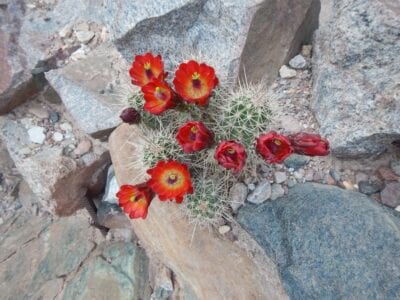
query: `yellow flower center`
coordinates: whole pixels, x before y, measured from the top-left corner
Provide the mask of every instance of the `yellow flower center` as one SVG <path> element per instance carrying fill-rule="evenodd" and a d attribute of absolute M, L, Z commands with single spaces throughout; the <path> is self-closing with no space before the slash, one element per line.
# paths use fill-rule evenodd
<path fill-rule="evenodd" d="M 151 67 L 151 63 L 150 62 L 146 62 L 144 65 L 144 69 L 147 70 L 149 70 Z"/>
<path fill-rule="evenodd" d="M 191 132 L 193 133 L 197 133 L 198 132 L 198 128 L 196 126 L 192 126 L 194 127 L 191 127 Z"/>
<path fill-rule="evenodd" d="M 200 74 L 197 72 L 196 72 L 192 74 L 192 80 L 198 80 L 200 78 Z"/>
<path fill-rule="evenodd" d="M 227 151 L 229 154 L 234 154 L 235 152 L 235 150 L 231 148 L 228 148 Z"/>
<path fill-rule="evenodd" d="M 279 146 L 283 143 L 279 140 L 277 139 L 276 139 L 274 139 L 274 143 Z"/>

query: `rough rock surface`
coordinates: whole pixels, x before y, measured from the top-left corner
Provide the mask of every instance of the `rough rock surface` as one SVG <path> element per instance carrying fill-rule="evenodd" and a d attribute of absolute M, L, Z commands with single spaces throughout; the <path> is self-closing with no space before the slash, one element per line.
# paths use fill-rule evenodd
<path fill-rule="evenodd" d="M 398 40 L 400 33 L 400 2 L 391 0 L 358 0 L 354 1 L 346 0 L 334 1 L 331 20 L 318 29 L 315 39 L 313 60 L 314 90 L 313 108 L 321 126 L 320 132 L 330 140 L 332 151 L 335 156 L 354 158 L 382 153 L 394 141 L 400 139 L 400 97 L 399 93 L 400 71 L 400 63 L 399 59 L 400 47 Z"/>
<path fill-rule="evenodd" d="M 23 124 L 21 120 L 12 120 L 1 116 L 0 121 L 1 135 L 5 142 L 9 153 L 19 171 L 32 190 L 40 200 L 43 209 L 61 215 L 67 215 L 71 214 L 82 207 L 82 201 L 90 192 L 94 195 L 99 194 L 104 184 L 106 169 L 110 162 L 110 159 L 108 151 L 103 144 L 97 141 L 93 151 L 77 159 L 69 156 L 65 155 L 63 147 L 53 147 L 50 145 L 45 145 L 40 148 L 33 148 L 28 136 L 27 128 Z"/>
<path fill-rule="evenodd" d="M 278 201 L 265 203 L 257 206 L 248 205 L 239 210 L 238 221 L 257 241 L 272 258 L 277 262 L 284 285 L 289 297 L 296 299 L 315 299 L 343 297 L 348 298 L 376 299 L 380 298 L 395 299 L 400 297 L 400 263 L 398 256 L 400 245 L 400 214 L 384 207 L 362 194 L 320 184 L 297 184 L 286 197 Z"/>
<path fill-rule="evenodd" d="M 31 217 L 18 215 L 10 219 L 0 227 L 0 286 L 2 293 L 2 299 L 13 299 L 17 296 L 22 299 L 148 299 L 148 259 L 143 250 L 131 243 L 122 242 L 112 243 L 106 242 L 96 229 L 88 224 L 88 215 L 80 214 L 52 222 L 50 218 Z"/>
<path fill-rule="evenodd" d="M 126 82 L 130 83 L 128 74 L 129 66 L 112 45 L 108 44 L 104 44 L 89 54 L 87 58 L 70 64 L 61 69 L 52 70 L 45 75 L 47 79 L 60 96 L 64 104 L 77 123 L 86 133 L 96 137 L 101 137 L 122 122 L 119 118 L 119 112 L 124 106 L 124 101 L 123 94 L 129 94 L 130 86 L 123 86 Z"/>
<path fill-rule="evenodd" d="M 22 1 L 17 0 L 15 1 L 9 1 L 5 7 L 0 8 L 0 68 L 1 72 L 0 81 L 0 114 L 6 113 L 38 92 L 40 88 L 40 85 L 32 75 L 27 64 L 27 59 L 22 51 L 20 51 L 19 39 L 21 30 L 21 25 L 24 8 Z"/>
<path fill-rule="evenodd" d="M 241 248 L 227 239 L 214 233 L 206 228 L 194 228 L 184 216 L 180 217 L 180 208 L 178 204 L 163 202 L 154 199 L 145 222 L 138 220 L 131 221 L 134 230 L 147 252 L 154 255 L 177 275 L 185 280 L 187 290 L 192 291 L 193 299 L 219 299 L 223 298 L 234 299 L 251 299 L 286 298 L 285 294 L 280 283 L 274 264 L 270 261 L 264 264 L 257 263 Z M 144 169 L 133 169 L 130 165 L 130 161 L 138 150 L 133 143 L 126 142 L 132 138 L 137 139 L 141 137 L 135 135 L 134 127 L 124 124 L 116 129 L 110 136 L 110 151 L 117 179 L 120 184 L 130 184 L 139 183 L 133 180 L 144 180 L 140 174 L 144 174 Z M 126 153 L 133 154 L 127 157 Z"/>

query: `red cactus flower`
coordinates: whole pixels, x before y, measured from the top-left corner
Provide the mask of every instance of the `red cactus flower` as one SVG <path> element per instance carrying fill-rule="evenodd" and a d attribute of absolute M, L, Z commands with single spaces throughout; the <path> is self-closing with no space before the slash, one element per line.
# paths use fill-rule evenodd
<path fill-rule="evenodd" d="M 182 63 L 179 67 L 175 74 L 175 77 L 173 81 L 175 88 L 176 92 L 186 101 L 190 103 L 195 103 L 199 105 L 203 106 L 207 105 L 209 96 L 214 88 L 218 83 L 218 79 L 215 75 L 215 72 L 213 68 L 203 63 L 200 64 L 192 60 L 187 63 Z"/>
<path fill-rule="evenodd" d="M 199 151 L 206 148 L 212 144 L 213 140 L 213 135 L 211 131 L 206 128 L 202 122 L 191 121 L 186 123 L 178 129 L 178 134 L 177 132 L 176 138 L 179 143 L 182 147 L 184 152 L 187 153 Z"/>
<path fill-rule="evenodd" d="M 257 152 L 263 157 L 266 162 L 271 163 L 280 163 L 284 161 L 289 155 L 293 153 L 293 149 L 289 140 L 286 136 L 278 134 L 274 130 L 269 132 L 261 135 L 257 138 L 256 147 Z"/>
<path fill-rule="evenodd" d="M 147 172 L 152 178 L 147 182 L 154 192 L 158 194 L 159 199 L 162 201 L 175 199 L 176 203 L 181 203 L 183 200 L 183 196 L 187 193 L 193 194 L 193 190 L 191 177 L 189 172 L 187 166 L 176 161 L 171 160 L 169 161 L 162 161 L 158 162 L 154 168 L 148 170 Z"/>
<path fill-rule="evenodd" d="M 118 199 L 118 203 L 121 208 L 128 214 L 131 219 L 140 218 L 145 219 L 147 215 L 149 206 L 154 195 L 153 191 L 144 183 L 137 185 L 121 185 L 120 189 L 116 195 Z"/>
<path fill-rule="evenodd" d="M 174 95 L 172 90 L 168 84 L 164 81 L 158 79 L 154 79 L 150 82 L 141 88 L 144 95 L 145 102 L 144 107 L 145 110 L 153 114 L 158 115 L 170 108 L 174 108 L 176 104 L 174 100 Z"/>
<path fill-rule="evenodd" d="M 291 142 L 293 148 L 295 153 L 302 154 L 312 156 L 325 156 L 330 153 L 330 149 L 328 140 L 321 138 L 321 136 L 317 134 L 306 133 L 304 132 L 300 132 L 293 135 L 290 135 L 289 138 Z"/>
<path fill-rule="evenodd" d="M 132 84 L 137 85 L 141 87 L 145 85 L 154 79 L 158 79 L 162 80 L 168 75 L 164 71 L 164 66 L 160 55 L 155 56 L 149 52 L 143 55 L 139 55 L 135 56 L 134 62 L 133 62 L 129 73 L 132 79 Z"/>
<path fill-rule="evenodd" d="M 244 146 L 234 141 L 224 141 L 220 143 L 215 152 L 214 158 L 217 160 L 220 165 L 227 169 L 232 169 L 236 173 L 242 170 L 245 164 L 247 156 Z"/>

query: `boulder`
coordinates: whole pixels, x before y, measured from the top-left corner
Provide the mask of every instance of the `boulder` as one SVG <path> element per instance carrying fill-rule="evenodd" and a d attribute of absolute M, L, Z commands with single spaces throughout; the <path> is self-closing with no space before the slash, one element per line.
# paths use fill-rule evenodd
<path fill-rule="evenodd" d="M 65 106 L 77 123 L 86 133 L 98 138 L 108 134 L 115 127 L 122 122 L 119 117 L 119 113 L 127 103 L 127 99 L 132 88 L 128 74 L 129 66 L 116 49 L 111 44 L 104 44 L 92 52 L 84 59 L 70 64 L 60 69 L 56 69 L 46 73 L 46 77 L 52 86 L 60 96 Z"/>
<path fill-rule="evenodd" d="M 268 255 L 276 260 L 286 291 L 291 299 L 330 299 L 339 297 L 347 299 L 396 299 L 400 297 L 400 262 L 398 258 L 400 247 L 400 213 L 386 208 L 362 194 L 345 190 L 331 186 L 307 183 L 297 185 L 289 190 L 289 194 L 277 201 L 267 202 L 257 206 L 247 205 L 239 210 L 237 220 L 257 241 Z"/>
<path fill-rule="evenodd" d="M 186 293 L 190 291 L 191 299 L 254 299 L 286 298 L 273 262 L 266 257 L 261 261 L 254 256 L 250 257 L 245 249 L 226 238 L 217 234 L 208 228 L 194 227 L 185 216 L 181 215 L 181 208 L 178 204 L 170 202 L 164 202 L 154 199 L 151 204 L 147 218 L 131 220 L 132 227 L 145 249 L 175 273 L 184 283 Z M 110 151 L 117 180 L 119 184 L 137 184 L 145 179 L 145 169 L 139 165 L 130 163 L 135 161 L 135 156 L 140 155 L 140 147 L 134 146 L 143 143 L 135 125 L 122 124 L 110 135 Z"/>
<path fill-rule="evenodd" d="M 24 7 L 22 1 L 10 1 L 5 7 L 0 8 L 0 68 L 1 72 L 0 81 L 0 115 L 8 112 L 37 93 L 41 87 L 37 77 L 33 77 L 28 66 L 24 52 L 20 50 L 19 40 Z"/>
<path fill-rule="evenodd" d="M 148 276 L 148 258 L 143 250 L 131 242 L 107 242 L 94 227 L 90 226 L 87 214 L 79 214 L 52 222 L 50 218 L 18 215 L 11 219 L 0 227 L 0 286 L 3 299 L 15 299 L 16 295 L 22 299 L 149 299 L 150 294 Z"/>
<path fill-rule="evenodd" d="M 357 158 L 379 154 L 385 151 L 392 142 L 400 139 L 400 109 L 399 102 L 400 62 L 398 58 L 400 51 L 400 46 L 397 41 L 400 34 L 400 5 L 398 1 L 374 0 L 340 0 L 334 2 L 330 19 L 319 28 L 314 39 L 313 58 L 313 109 L 320 126 L 320 133 L 329 139 L 333 154 L 338 157 L 351 158 Z"/>
<path fill-rule="evenodd" d="M 104 144 L 93 139 L 93 147 L 92 151 L 81 157 L 74 157 L 65 153 L 65 149 L 68 149 L 71 140 L 64 140 L 65 145 L 55 147 L 49 144 L 37 146 L 30 141 L 27 128 L 22 124 L 21 120 L 14 120 L 4 117 L 0 117 L 0 135 L 3 139 L 14 162 L 16 167 L 37 197 L 42 211 L 48 211 L 53 214 L 64 215 L 70 215 L 83 206 L 83 201 L 89 195 L 98 195 L 104 186 L 106 177 L 107 168 L 110 163 L 110 159 L 108 151 Z"/>

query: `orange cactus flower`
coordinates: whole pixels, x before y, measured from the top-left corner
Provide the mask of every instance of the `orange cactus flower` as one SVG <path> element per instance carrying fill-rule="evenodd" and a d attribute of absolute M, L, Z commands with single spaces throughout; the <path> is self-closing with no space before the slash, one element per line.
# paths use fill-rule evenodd
<path fill-rule="evenodd" d="M 267 163 L 281 163 L 289 156 L 293 153 L 293 148 L 289 140 L 286 136 L 279 134 L 274 131 L 269 132 L 261 135 L 257 138 L 256 143 L 256 149 L 258 153 L 262 156 Z"/>
<path fill-rule="evenodd" d="M 167 161 L 162 161 L 158 162 L 154 168 L 148 170 L 147 173 L 152 177 L 147 183 L 155 193 L 157 193 L 160 200 L 163 201 L 175 199 L 176 203 L 181 203 L 185 194 L 188 193 L 193 194 L 193 188 L 190 174 L 186 165 L 172 160 Z"/>
<path fill-rule="evenodd" d="M 118 203 L 121 208 L 128 214 L 131 219 L 140 218 L 145 219 L 147 215 L 149 206 L 154 195 L 153 191 L 144 183 L 137 185 L 121 185 L 120 189 L 116 195 L 118 199 Z"/>
<path fill-rule="evenodd" d="M 208 147 L 212 144 L 213 140 L 213 133 L 201 122 L 191 121 L 186 123 L 178 129 L 178 134 L 177 132 L 176 138 L 179 143 L 182 147 L 184 152 L 187 153 L 199 151 L 204 149 Z"/>
<path fill-rule="evenodd" d="M 190 103 L 195 103 L 199 105 L 204 106 L 208 104 L 208 99 L 211 93 L 214 88 L 218 83 L 218 79 L 213 68 L 203 63 L 200 64 L 192 60 L 187 63 L 182 63 L 179 67 L 175 74 L 175 77 L 173 81 L 175 88 L 176 92 L 186 101 Z"/>
<path fill-rule="evenodd" d="M 168 75 L 164 71 L 164 65 L 162 61 L 161 55 L 155 56 L 149 52 L 143 55 L 139 55 L 135 56 L 135 58 L 129 71 L 129 73 L 132 79 L 132 84 L 137 85 L 141 87 L 152 81 L 154 79 L 158 79 L 162 80 Z"/>
<path fill-rule="evenodd" d="M 154 79 L 150 82 L 141 88 L 144 95 L 145 102 L 144 107 L 145 110 L 153 114 L 158 115 L 170 108 L 175 107 L 176 103 L 174 100 L 174 94 L 172 90 L 168 84 L 164 81 L 158 79 Z"/>

